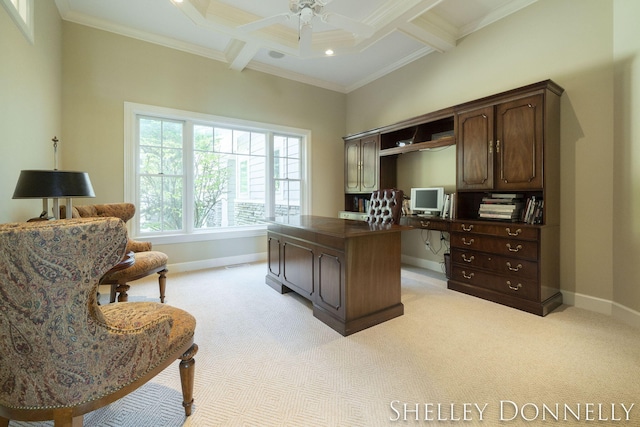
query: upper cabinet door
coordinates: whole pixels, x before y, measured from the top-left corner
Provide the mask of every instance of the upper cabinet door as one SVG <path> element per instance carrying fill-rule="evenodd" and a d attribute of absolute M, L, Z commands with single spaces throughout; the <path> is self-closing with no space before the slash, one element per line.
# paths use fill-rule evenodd
<path fill-rule="evenodd" d="M 361 139 L 361 154 L 362 158 L 361 179 L 361 191 L 373 191 L 378 189 L 378 172 L 379 168 L 378 165 L 379 137 L 375 135 Z"/>
<path fill-rule="evenodd" d="M 486 189 L 494 189 L 493 174 L 494 108 L 490 106 L 458 114 L 457 119 L 457 189 L 461 190 Z"/>
<path fill-rule="evenodd" d="M 350 140 L 345 142 L 345 192 L 349 193 L 360 192 L 360 171 L 361 167 L 360 152 L 360 140 Z"/>
<path fill-rule="evenodd" d="M 495 150 L 497 159 L 496 182 L 495 188 L 501 190 L 531 190 L 543 188 L 543 177 L 542 164 L 544 131 L 543 126 L 543 95 L 536 95 L 496 105 L 496 137 Z"/>
<path fill-rule="evenodd" d="M 375 134 L 364 138 L 349 140 L 345 141 L 345 193 L 364 193 L 376 190 L 378 189 L 379 175 L 379 135 Z"/>

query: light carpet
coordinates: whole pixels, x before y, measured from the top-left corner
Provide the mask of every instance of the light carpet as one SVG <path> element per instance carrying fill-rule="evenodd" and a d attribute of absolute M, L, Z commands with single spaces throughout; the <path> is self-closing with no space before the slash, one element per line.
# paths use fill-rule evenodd
<path fill-rule="evenodd" d="M 402 270 L 402 299 L 405 315 L 345 338 L 313 317 L 310 303 L 293 293 L 281 295 L 265 284 L 266 264 L 258 264 L 168 275 L 166 303 L 188 310 L 197 318 L 196 341 L 200 349 L 196 357 L 195 402 L 193 416 L 184 418 L 177 362 L 135 392 L 113 404 L 85 416 L 85 426 L 149 427 L 170 426 L 363 426 L 426 425 L 505 426 L 640 425 L 640 331 L 606 316 L 564 305 L 544 318 L 448 290 L 443 276 L 408 267 Z M 130 290 L 130 300 L 157 300 L 157 280 L 152 277 L 136 282 Z M 9 426 L 49 426 L 53 423 L 13 423 Z"/>

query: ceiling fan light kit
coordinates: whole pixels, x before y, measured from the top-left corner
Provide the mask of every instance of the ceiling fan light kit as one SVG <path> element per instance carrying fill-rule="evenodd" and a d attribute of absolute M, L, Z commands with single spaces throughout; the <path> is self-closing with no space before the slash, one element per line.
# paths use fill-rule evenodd
<path fill-rule="evenodd" d="M 239 26 L 238 29 L 244 32 L 252 32 L 277 24 L 281 24 L 293 18 L 297 18 L 298 24 L 298 40 L 300 52 L 303 56 L 308 56 L 312 54 L 312 21 L 317 17 L 324 23 L 332 27 L 337 28 L 361 37 L 371 37 L 375 30 L 369 25 L 357 21 L 346 16 L 330 12 L 324 13 L 324 7 L 334 0 L 290 0 L 289 5 L 289 12 L 270 16 Z"/>

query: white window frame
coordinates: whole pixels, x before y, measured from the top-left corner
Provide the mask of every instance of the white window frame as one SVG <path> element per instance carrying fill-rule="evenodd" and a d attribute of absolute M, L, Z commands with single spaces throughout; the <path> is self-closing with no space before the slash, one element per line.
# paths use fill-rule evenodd
<path fill-rule="evenodd" d="M 34 0 L 1 0 L 2 4 L 21 31 L 30 43 L 34 44 Z"/>
<path fill-rule="evenodd" d="M 137 116 L 153 116 L 164 119 L 184 121 L 190 123 L 213 123 L 222 127 L 226 126 L 241 127 L 271 134 L 276 133 L 301 137 L 301 191 L 300 210 L 303 215 L 311 212 L 311 197 L 310 168 L 312 164 L 310 154 L 311 134 L 309 130 L 225 117 L 163 107 L 135 103 L 124 102 L 124 202 L 137 203 L 138 197 L 138 142 Z M 188 242 L 261 236 L 266 235 L 266 224 L 223 228 L 200 230 L 192 230 L 190 226 L 184 230 L 174 234 L 164 234 L 156 236 L 144 234 L 144 239 L 153 243 L 162 244 L 183 243 Z M 273 180 L 266 180 L 266 193 L 269 199 L 265 201 L 268 207 L 274 203 Z M 127 223 L 130 235 L 134 238 L 141 237 L 137 221 L 132 220 Z M 184 152 L 184 161 L 185 167 L 193 163 L 192 158 L 193 151 Z M 267 152 L 267 167 L 270 171 L 269 175 L 273 176 L 273 163 L 272 154 Z M 192 197 L 190 185 L 185 185 L 185 196 L 189 201 Z M 187 130 L 184 136 L 189 140 L 193 139 Z M 189 202 L 186 209 L 191 209 Z"/>

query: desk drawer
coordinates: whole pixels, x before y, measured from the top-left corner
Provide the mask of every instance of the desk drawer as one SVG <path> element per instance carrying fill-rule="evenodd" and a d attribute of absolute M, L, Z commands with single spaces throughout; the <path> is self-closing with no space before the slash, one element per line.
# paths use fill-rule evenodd
<path fill-rule="evenodd" d="M 515 276 L 519 278 L 537 281 L 538 277 L 538 262 L 500 256 L 478 252 L 468 251 L 455 248 L 451 250 L 451 256 L 452 262 L 461 266 L 461 268 L 478 268 L 500 274 Z"/>
<path fill-rule="evenodd" d="M 451 231 L 455 232 L 481 234 L 491 235 L 493 236 L 526 240 L 538 240 L 539 236 L 539 229 L 534 226 L 529 226 L 522 224 L 504 223 L 506 224 L 497 224 L 470 222 L 456 222 L 451 226 Z"/>
<path fill-rule="evenodd" d="M 481 271 L 471 268 L 464 268 L 460 266 L 454 265 L 452 269 L 452 280 L 496 291 L 501 293 L 537 301 L 538 299 L 538 285 L 536 281 L 524 280 L 516 276 L 504 276 Z"/>
<path fill-rule="evenodd" d="M 444 231 L 449 232 L 451 225 L 451 221 L 446 219 L 438 218 L 434 218 L 420 217 L 416 215 L 406 216 L 401 217 L 400 224 L 403 225 L 407 225 L 416 228 L 433 230 L 440 231 Z"/>
<path fill-rule="evenodd" d="M 469 250 L 487 252 L 512 258 L 538 260 L 538 245 L 537 241 L 528 241 L 524 240 L 508 239 L 473 233 L 457 233 L 451 233 L 451 247 Z"/>

